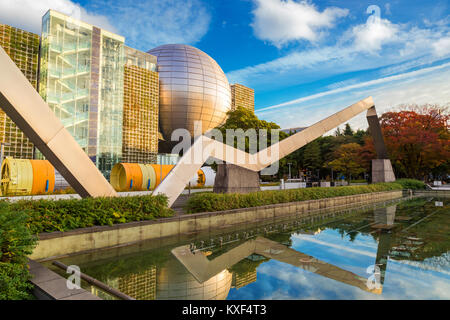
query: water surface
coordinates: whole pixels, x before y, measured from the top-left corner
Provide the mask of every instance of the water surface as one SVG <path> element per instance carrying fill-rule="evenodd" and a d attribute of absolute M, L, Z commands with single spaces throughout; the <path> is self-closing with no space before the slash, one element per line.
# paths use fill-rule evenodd
<path fill-rule="evenodd" d="M 449 199 L 434 198 L 402 199 L 361 207 L 314 213 L 307 217 L 293 216 L 280 220 L 273 220 L 221 229 L 210 232 L 142 242 L 137 245 L 98 251 L 94 253 L 79 255 L 59 260 L 67 265 L 77 265 L 85 273 L 137 299 L 450 299 L 450 216 Z M 83 281 L 82 286 L 105 299 L 113 299 L 109 295 Z"/>

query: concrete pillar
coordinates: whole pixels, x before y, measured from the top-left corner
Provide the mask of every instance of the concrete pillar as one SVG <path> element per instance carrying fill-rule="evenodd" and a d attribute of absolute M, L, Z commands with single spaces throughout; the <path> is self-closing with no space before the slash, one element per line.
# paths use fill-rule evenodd
<path fill-rule="evenodd" d="M 375 106 L 368 109 L 366 117 L 369 125 L 369 131 L 373 139 L 376 152 L 378 158 L 372 160 L 372 183 L 383 182 L 391 182 L 395 181 L 395 177 L 390 160 L 388 157 L 387 148 L 386 148 L 379 121 L 376 111 Z"/>
<path fill-rule="evenodd" d="M 385 182 L 392 182 L 396 180 L 392 167 L 391 163 L 389 159 L 373 159 L 372 162 L 372 183 Z"/>
<path fill-rule="evenodd" d="M 253 171 L 231 164 L 219 164 L 217 170 L 214 185 L 213 191 L 216 193 L 247 193 L 251 192 L 260 191 L 259 177 L 258 172 Z"/>

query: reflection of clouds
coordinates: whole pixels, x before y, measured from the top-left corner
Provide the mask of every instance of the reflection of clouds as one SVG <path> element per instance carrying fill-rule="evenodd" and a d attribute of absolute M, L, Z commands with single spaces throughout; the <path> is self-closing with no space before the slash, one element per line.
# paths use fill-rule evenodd
<path fill-rule="evenodd" d="M 431 270 L 424 270 L 420 268 L 421 262 L 411 266 L 409 262 L 388 260 L 382 295 L 378 295 L 367 292 L 355 287 L 274 260 L 271 260 L 260 265 L 258 269 L 258 281 L 238 290 L 230 291 L 229 299 L 235 299 L 408 299 L 412 300 L 419 299 L 450 299 L 450 278 L 447 272 L 442 272 Z M 342 259 L 345 248 L 345 244 L 334 247 L 323 247 L 321 241 L 307 242 L 322 246 L 308 249 L 316 251 L 308 253 L 322 260 L 320 256 L 325 256 L 328 262 L 346 270 L 368 277 L 366 268 L 375 262 L 375 255 L 370 253 L 370 259 L 367 260 L 367 251 L 351 250 L 351 259 Z M 367 242 L 367 236 L 361 240 Z M 350 245 L 347 240 L 342 241 Z M 358 238 L 355 242 L 360 242 Z M 304 251 L 297 248 L 295 250 Z"/>
<path fill-rule="evenodd" d="M 353 253 L 370 257 L 375 257 L 377 252 L 373 252 L 351 248 L 350 246 L 340 245 L 335 243 L 331 243 L 316 239 L 315 237 L 302 235 L 294 235 L 296 236 L 292 236 L 292 240 L 307 241 L 311 242 L 332 248 L 336 249 L 342 252 L 343 251 Z M 348 244 L 348 240 L 344 242 Z"/>
<path fill-rule="evenodd" d="M 270 282 L 274 285 L 272 293 L 267 293 L 261 298 L 266 299 L 275 299 L 282 294 L 290 299 L 352 299 L 354 295 L 352 292 L 361 291 L 360 289 L 340 283 L 334 280 L 323 277 L 292 266 L 275 261 L 271 261 L 263 265 L 258 270 L 258 275 L 263 274 L 270 278 Z M 372 295 L 367 293 L 369 299 Z"/>

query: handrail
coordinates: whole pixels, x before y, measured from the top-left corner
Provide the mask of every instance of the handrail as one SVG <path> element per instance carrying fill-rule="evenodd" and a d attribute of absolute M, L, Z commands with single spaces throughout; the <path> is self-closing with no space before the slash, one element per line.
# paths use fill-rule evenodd
<path fill-rule="evenodd" d="M 93 285 L 118 298 L 125 300 L 136 300 L 136 299 L 125 294 L 120 291 L 109 286 L 100 281 L 85 274 L 81 272 L 80 273 L 80 278 L 84 280 L 92 285 Z M 66 271 L 68 267 L 64 264 L 58 261 L 54 261 L 52 264 Z"/>

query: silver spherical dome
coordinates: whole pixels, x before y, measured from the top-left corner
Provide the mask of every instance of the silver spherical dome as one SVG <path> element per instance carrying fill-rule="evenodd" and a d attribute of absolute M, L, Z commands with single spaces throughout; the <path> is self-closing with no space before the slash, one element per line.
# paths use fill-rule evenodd
<path fill-rule="evenodd" d="M 229 83 L 224 73 L 215 60 L 205 53 L 198 49 L 188 45 L 168 44 L 147 51 L 158 58 L 158 69 L 160 80 L 160 127 L 166 140 L 170 140 L 172 132 L 176 129 L 183 128 L 188 129 L 193 137 L 194 131 L 194 121 L 201 121 L 203 133 L 223 123 L 226 119 L 226 113 L 231 107 L 231 93 Z"/>

